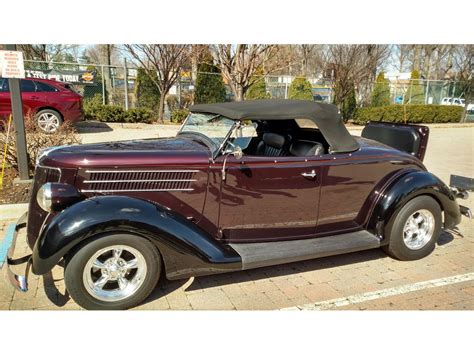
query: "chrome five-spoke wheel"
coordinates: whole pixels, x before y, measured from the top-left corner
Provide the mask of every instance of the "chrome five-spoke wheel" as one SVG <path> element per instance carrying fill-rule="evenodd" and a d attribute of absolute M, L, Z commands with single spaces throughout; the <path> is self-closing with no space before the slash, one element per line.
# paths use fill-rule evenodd
<path fill-rule="evenodd" d="M 435 220 L 433 214 L 429 211 L 425 209 L 417 211 L 410 216 L 406 222 L 403 231 L 403 239 L 405 244 L 409 249 L 413 250 L 417 250 L 425 246 L 432 238 L 435 227 Z"/>
<path fill-rule="evenodd" d="M 136 249 L 129 246 L 121 245 L 117 245 L 101 249 L 92 256 L 87 263 L 83 273 L 83 280 L 85 288 L 94 298 L 105 301 L 118 301 L 132 296 L 141 286 L 146 276 L 147 268 L 144 256 Z"/>
<path fill-rule="evenodd" d="M 95 236 L 76 249 L 74 253 L 67 258 L 65 269 L 65 280 L 66 288 L 70 296 L 82 307 L 88 309 L 115 310 L 135 307 L 146 299 L 154 289 L 160 277 L 161 271 L 161 256 L 159 251 L 153 243 L 146 239 L 133 234 L 121 233 L 110 233 Z"/>
<path fill-rule="evenodd" d="M 389 242 L 388 244 L 382 247 L 388 254 L 401 260 L 417 260 L 430 254 L 434 249 L 441 231 L 442 223 L 442 211 L 440 206 L 436 200 L 429 196 L 424 195 L 413 198 L 409 201 L 397 212 L 392 217 L 388 222 L 384 233 Z"/>

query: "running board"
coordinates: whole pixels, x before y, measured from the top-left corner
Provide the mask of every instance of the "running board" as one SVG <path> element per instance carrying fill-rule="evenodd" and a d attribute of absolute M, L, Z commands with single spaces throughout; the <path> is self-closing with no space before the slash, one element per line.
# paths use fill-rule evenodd
<path fill-rule="evenodd" d="M 253 243 L 232 243 L 228 244 L 241 256 L 243 270 L 256 268 L 299 261 L 335 255 L 380 247 L 380 240 L 374 235 L 364 230 L 355 232 L 331 236 L 308 239 L 277 242 Z"/>

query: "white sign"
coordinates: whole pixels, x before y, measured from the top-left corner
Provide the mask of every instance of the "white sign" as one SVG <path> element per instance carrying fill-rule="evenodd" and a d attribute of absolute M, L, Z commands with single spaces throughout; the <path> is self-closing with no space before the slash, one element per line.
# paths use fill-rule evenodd
<path fill-rule="evenodd" d="M 19 51 L 12 51 L 0 50 L 0 77 L 5 78 L 25 78 L 25 74 L 23 57 L 23 53 Z"/>

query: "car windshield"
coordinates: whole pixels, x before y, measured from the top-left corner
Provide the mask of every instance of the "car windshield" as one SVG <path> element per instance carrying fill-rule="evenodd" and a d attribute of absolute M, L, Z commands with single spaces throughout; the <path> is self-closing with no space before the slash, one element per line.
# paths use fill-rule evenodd
<path fill-rule="evenodd" d="M 231 131 L 235 125 L 235 121 L 224 117 L 220 115 L 201 113 L 191 113 L 185 121 L 178 134 L 179 135 L 193 135 L 195 136 L 209 146 L 214 154 L 218 151 L 230 134 Z"/>

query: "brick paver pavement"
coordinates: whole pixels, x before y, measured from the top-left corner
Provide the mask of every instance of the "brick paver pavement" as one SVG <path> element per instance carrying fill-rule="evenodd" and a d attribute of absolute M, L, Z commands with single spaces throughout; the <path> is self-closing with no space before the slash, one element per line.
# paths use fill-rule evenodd
<path fill-rule="evenodd" d="M 473 222 L 463 218 L 463 222 L 456 231 L 444 231 L 433 254 L 419 261 L 403 262 L 389 258 L 380 250 L 373 250 L 253 270 L 174 281 L 162 280 L 147 301 L 135 309 L 180 310 L 196 309 L 201 310 L 261 310 L 285 308 L 308 304 L 435 279 L 474 272 L 474 243 Z M 474 282 L 468 281 L 445 286 L 426 289 L 336 308 L 332 309 L 474 309 Z M 447 182 L 451 173 L 473 176 L 473 145 L 474 127 L 462 128 L 432 129 L 427 155 L 425 161 L 428 169 Z M 57 266 L 52 273 L 44 277 L 30 276 L 30 292 L 25 294 L 15 291 L 4 282 L 0 282 L 0 309 L 80 309 L 65 293 L 62 269 Z M 17 246 L 17 256 L 24 255 L 28 247 L 20 236 Z M 8 221 L 0 221 L 0 236 L 3 236 Z M 469 200 L 460 202 L 474 209 L 474 199 L 471 195 Z"/>

